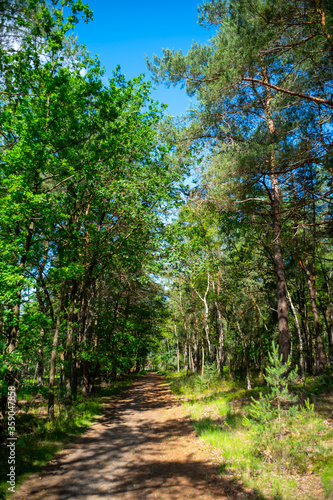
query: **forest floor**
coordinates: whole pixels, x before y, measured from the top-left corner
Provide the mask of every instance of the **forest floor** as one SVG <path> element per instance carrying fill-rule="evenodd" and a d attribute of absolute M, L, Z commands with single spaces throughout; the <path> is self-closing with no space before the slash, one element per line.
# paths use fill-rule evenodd
<path fill-rule="evenodd" d="M 196 373 L 189 376 L 184 373 L 167 372 L 166 374 L 173 391 L 186 409 L 196 433 L 206 444 L 211 446 L 210 453 L 220 465 L 220 470 L 224 475 L 228 474 L 244 486 L 254 489 L 260 500 L 316 500 L 333 499 L 333 395 L 331 375 L 327 373 L 320 377 L 309 376 L 306 381 L 297 380 L 289 389 L 297 399 L 293 403 L 282 404 L 280 418 L 277 414 L 276 401 L 272 400 L 269 404 L 270 388 L 258 379 L 253 379 L 254 388 L 248 390 L 242 382 L 225 377 L 221 379 L 217 374 L 207 368 L 205 378 Z M 257 404 L 261 399 L 261 407 Z M 260 394 L 265 394 L 262 400 Z"/>
<path fill-rule="evenodd" d="M 91 428 L 73 443 L 57 454 L 41 473 L 33 474 L 27 478 L 10 498 L 14 500 L 62 500 L 69 499 L 102 500 L 121 499 L 125 500 L 156 499 L 172 500 L 193 499 L 211 500 L 216 499 L 265 499 L 254 491 L 244 487 L 235 477 L 220 474 L 220 465 L 212 460 L 212 449 L 196 436 L 186 410 L 177 401 L 171 392 L 165 378 L 155 374 L 150 374 L 137 380 L 119 395 L 105 403 L 103 415 L 98 418 Z"/>

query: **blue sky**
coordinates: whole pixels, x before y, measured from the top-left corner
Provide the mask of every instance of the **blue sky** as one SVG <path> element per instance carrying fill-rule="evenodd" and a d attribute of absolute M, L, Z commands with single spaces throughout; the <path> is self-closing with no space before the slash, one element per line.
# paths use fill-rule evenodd
<path fill-rule="evenodd" d="M 86 45 L 91 55 L 97 54 L 106 70 L 106 76 L 111 77 L 113 69 L 119 64 L 123 73 L 128 78 L 136 77 L 141 73 L 145 73 L 149 80 L 149 73 L 145 61 L 145 54 L 150 58 L 153 53 L 162 54 L 161 48 L 170 48 L 181 49 L 185 52 L 189 49 L 193 40 L 205 43 L 213 34 L 197 24 L 198 15 L 197 8 L 200 2 L 188 0 L 171 0 L 167 2 L 149 1 L 135 1 L 131 0 L 123 2 L 111 0 L 87 0 L 94 13 L 94 20 L 87 24 L 80 22 L 75 32 L 78 36 L 79 42 Z M 168 89 L 161 84 L 152 94 L 155 99 L 168 105 L 168 112 L 172 115 L 182 114 L 188 107 L 190 102 L 184 90 L 172 87 Z"/>

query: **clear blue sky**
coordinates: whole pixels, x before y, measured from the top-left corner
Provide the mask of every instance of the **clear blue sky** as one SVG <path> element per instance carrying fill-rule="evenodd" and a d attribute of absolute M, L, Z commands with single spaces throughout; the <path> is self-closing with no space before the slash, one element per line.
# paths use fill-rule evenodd
<path fill-rule="evenodd" d="M 150 75 L 145 62 L 145 54 L 150 58 L 153 53 L 162 54 L 162 48 L 170 48 L 181 49 L 185 52 L 189 49 L 193 40 L 205 43 L 213 34 L 197 24 L 198 15 L 197 8 L 200 2 L 188 0 L 170 0 L 166 2 L 152 1 L 140 1 L 129 0 L 124 2 L 111 0 L 87 0 L 94 13 L 94 20 L 87 24 L 80 22 L 75 32 L 78 36 L 79 42 L 86 45 L 91 55 L 97 54 L 106 70 L 106 76 L 111 77 L 113 69 L 119 64 L 123 73 L 128 78 L 135 77 L 144 72 L 149 80 Z M 189 107 L 190 102 L 184 90 L 172 87 L 168 89 L 161 84 L 152 94 L 155 99 L 168 105 L 169 114 L 176 115 L 183 113 Z"/>

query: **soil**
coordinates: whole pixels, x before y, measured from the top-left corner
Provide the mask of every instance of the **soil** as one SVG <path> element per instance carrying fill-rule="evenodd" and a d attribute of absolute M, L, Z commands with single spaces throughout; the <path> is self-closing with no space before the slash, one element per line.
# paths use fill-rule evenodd
<path fill-rule="evenodd" d="M 68 500 L 72 499 L 97 500 L 128 500 L 151 499 L 178 500 L 251 499 L 257 498 L 256 494 L 246 489 L 234 478 L 220 475 L 218 464 L 212 462 L 208 448 L 195 434 L 190 421 L 184 410 L 173 396 L 165 379 L 157 374 L 151 374 L 139 379 L 121 394 L 107 403 L 103 414 L 86 433 L 81 436 L 76 442 L 60 452 L 49 464 L 43 473 L 32 475 L 17 489 L 16 493 L 11 496 L 11 500 Z"/>

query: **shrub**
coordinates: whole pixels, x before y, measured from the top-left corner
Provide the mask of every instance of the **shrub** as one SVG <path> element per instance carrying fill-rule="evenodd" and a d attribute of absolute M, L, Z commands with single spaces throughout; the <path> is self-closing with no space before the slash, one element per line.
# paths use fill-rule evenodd
<path fill-rule="evenodd" d="M 291 361 L 289 356 L 285 364 L 282 363 L 282 355 L 279 357 L 278 348 L 273 341 L 272 346 L 272 351 L 269 355 L 270 366 L 268 366 L 266 370 L 268 374 L 263 376 L 270 388 L 270 393 L 264 396 L 260 392 L 260 397 L 258 401 L 252 397 L 252 401 L 250 412 L 251 417 L 259 423 L 266 423 L 272 420 L 277 416 L 280 423 L 282 411 L 284 411 L 280 403 L 295 403 L 297 400 L 297 396 L 293 396 L 289 391 L 288 387 L 297 377 L 297 369 L 291 370 Z M 277 406 L 277 411 L 271 404 L 276 402 Z M 249 423 L 248 418 L 244 422 Z M 291 409 L 291 413 L 295 410 Z"/>

